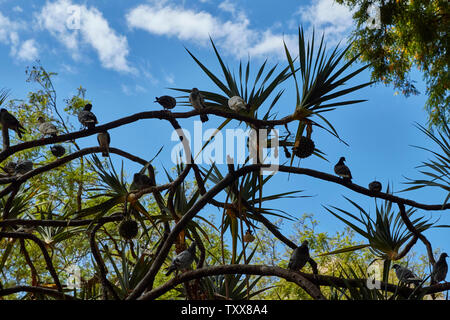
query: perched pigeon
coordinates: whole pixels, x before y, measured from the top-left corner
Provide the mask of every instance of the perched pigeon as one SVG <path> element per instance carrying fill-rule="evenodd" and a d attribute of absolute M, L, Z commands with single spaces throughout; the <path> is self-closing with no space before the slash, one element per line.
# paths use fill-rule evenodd
<path fill-rule="evenodd" d="M 185 250 L 174 257 L 171 264 L 167 269 L 166 276 L 170 275 L 173 271 L 177 270 L 179 271 L 184 269 L 188 269 L 194 260 L 195 256 L 196 244 L 195 240 L 187 250 Z"/>
<path fill-rule="evenodd" d="M 336 174 L 344 179 L 344 180 L 351 181 L 352 177 L 350 170 L 344 163 L 345 161 L 345 157 L 341 157 L 337 164 L 334 166 L 334 170 Z"/>
<path fill-rule="evenodd" d="M 8 162 L 3 168 L 2 166 L 2 170 L 8 174 L 10 176 L 14 176 L 16 173 L 16 169 L 17 163 L 13 161 L 10 162 Z"/>
<path fill-rule="evenodd" d="M 197 88 L 193 88 L 189 96 L 189 100 L 193 107 L 197 110 L 201 110 L 206 107 L 205 104 L 203 97 Z M 209 120 L 207 115 L 205 114 L 200 115 L 201 122 L 205 122 Z"/>
<path fill-rule="evenodd" d="M 38 129 L 44 136 L 49 135 L 53 137 L 56 137 L 58 132 L 56 126 L 50 122 L 46 122 L 44 118 L 43 117 L 39 117 L 38 120 L 40 124 L 38 128 Z"/>
<path fill-rule="evenodd" d="M 372 192 L 380 192 L 382 189 L 382 185 L 381 183 L 377 181 L 374 181 L 369 184 L 369 190 Z"/>
<path fill-rule="evenodd" d="M 176 105 L 176 99 L 170 96 L 164 95 L 166 96 L 156 97 L 154 98 L 157 99 L 153 102 L 156 102 L 160 104 L 165 109 L 173 109 Z"/>
<path fill-rule="evenodd" d="M 86 104 L 84 108 L 78 114 L 78 119 L 81 124 L 85 127 L 90 128 L 88 129 L 95 127 L 95 126 L 98 122 L 96 116 L 91 112 L 92 106 L 91 104 Z"/>
<path fill-rule="evenodd" d="M 109 156 L 109 152 L 110 136 L 108 132 L 107 131 L 103 131 L 98 133 L 97 138 L 98 142 L 100 147 L 105 148 L 106 148 L 106 151 L 103 151 L 102 154 L 103 157 L 107 157 Z"/>
<path fill-rule="evenodd" d="M 66 150 L 65 149 L 63 146 L 59 145 L 52 145 L 50 149 L 52 154 L 56 157 L 60 157 L 64 155 Z"/>
<path fill-rule="evenodd" d="M 242 98 L 238 96 L 233 96 L 228 100 L 228 104 L 229 108 L 237 112 L 241 110 L 245 110 L 247 105 L 243 98 Z"/>
<path fill-rule="evenodd" d="M 395 271 L 398 280 L 407 284 L 413 283 L 416 286 L 420 284 L 423 280 L 418 277 L 410 270 L 405 267 L 401 266 L 395 263 L 392 267 Z"/>
<path fill-rule="evenodd" d="M 290 259 L 288 266 L 288 270 L 298 271 L 302 269 L 308 261 L 310 258 L 308 245 L 308 241 L 304 240 L 306 241 L 303 241 L 301 246 L 297 247 L 293 252 Z"/>
<path fill-rule="evenodd" d="M 31 161 L 27 160 L 23 160 L 18 162 L 15 169 L 18 174 L 25 174 L 33 169 L 33 164 Z"/>
<path fill-rule="evenodd" d="M 431 276 L 432 283 L 438 283 L 445 280 L 448 271 L 448 267 L 447 263 L 445 259 L 448 257 L 447 253 L 442 253 L 440 256 L 439 260 L 434 264 Z"/>
<path fill-rule="evenodd" d="M 130 190 L 140 190 L 145 188 L 150 187 L 154 185 L 153 182 L 147 175 L 139 173 L 135 173 L 133 179 L 131 186 L 130 185 Z"/>
<path fill-rule="evenodd" d="M 2 108 L 0 111 L 0 122 L 5 128 L 14 130 L 20 138 L 22 138 L 22 134 L 25 133 L 25 129 L 13 115 L 9 113 L 6 109 Z"/>

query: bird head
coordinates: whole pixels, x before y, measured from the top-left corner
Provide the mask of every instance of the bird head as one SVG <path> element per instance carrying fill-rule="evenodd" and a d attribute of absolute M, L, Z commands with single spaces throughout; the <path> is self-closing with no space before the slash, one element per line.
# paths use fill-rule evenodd
<path fill-rule="evenodd" d="M 85 105 L 84 110 L 89 111 L 91 111 L 92 107 L 92 104 L 89 103 Z"/>
<path fill-rule="evenodd" d="M 399 266 L 401 265 L 396 264 L 395 264 L 391 267 L 396 270 L 401 267 Z"/>
<path fill-rule="evenodd" d="M 154 100 L 155 103 L 158 102 L 159 98 L 160 97 L 155 97 L 155 102 Z"/>
<path fill-rule="evenodd" d="M 341 157 L 339 160 L 340 163 L 342 163 L 346 161 L 345 157 Z"/>
<path fill-rule="evenodd" d="M 193 88 L 191 91 L 192 93 L 196 94 L 200 91 L 196 88 Z"/>
<path fill-rule="evenodd" d="M 308 246 L 309 242 L 306 240 L 305 239 L 302 243 L 302 246 Z"/>
<path fill-rule="evenodd" d="M 442 253 L 440 258 L 443 259 L 447 258 L 448 256 L 448 254 L 446 253 Z"/>
<path fill-rule="evenodd" d="M 41 115 L 38 119 L 38 120 L 40 123 L 44 123 L 45 121 L 43 117 Z"/>
<path fill-rule="evenodd" d="M 5 113 L 3 112 L 7 112 L 8 111 L 4 108 L 2 108 L 1 107 L 0 112 Z"/>

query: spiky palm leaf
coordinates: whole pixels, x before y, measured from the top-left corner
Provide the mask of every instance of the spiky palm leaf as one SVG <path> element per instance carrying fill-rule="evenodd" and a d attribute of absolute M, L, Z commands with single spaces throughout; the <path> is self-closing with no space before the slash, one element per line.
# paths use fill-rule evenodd
<path fill-rule="evenodd" d="M 327 211 L 346 224 L 362 236 L 367 239 L 368 243 L 361 245 L 340 249 L 336 251 L 325 253 L 320 255 L 327 255 L 353 251 L 368 247 L 374 255 L 382 259 L 391 260 L 396 260 L 399 253 L 402 247 L 413 235 L 406 227 L 401 217 L 400 212 L 392 209 L 392 202 L 386 200 L 380 206 L 376 204 L 376 214 L 375 219 L 359 205 L 348 198 L 343 197 L 348 201 L 359 211 L 359 217 L 345 210 L 330 205 L 336 212 L 324 206 Z M 444 227 L 449 227 L 445 225 L 436 225 L 428 219 L 421 217 L 415 219 L 411 219 L 416 209 L 409 208 L 406 212 L 417 231 L 423 232 L 431 228 Z M 342 214 L 351 218 L 347 219 L 342 216 Z"/>
<path fill-rule="evenodd" d="M 289 63 L 295 84 L 296 92 L 296 102 L 293 117 L 299 121 L 298 127 L 295 140 L 298 141 L 302 135 L 304 130 L 308 126 L 315 125 L 329 132 L 340 139 L 338 134 L 334 127 L 325 117 L 324 113 L 334 110 L 338 107 L 363 102 L 367 100 L 348 100 L 337 102 L 333 102 L 334 99 L 341 97 L 365 87 L 373 83 L 372 81 L 337 91 L 334 91 L 361 72 L 366 69 L 369 65 L 361 67 L 347 75 L 339 77 L 356 61 L 357 57 L 350 60 L 339 67 L 346 53 L 349 49 L 351 45 L 347 46 L 344 50 L 338 50 L 339 44 L 328 56 L 323 34 L 316 54 L 315 51 L 315 35 L 313 30 L 311 41 L 306 41 L 304 35 L 303 28 L 299 27 L 298 32 L 298 39 L 299 61 L 302 84 L 302 89 L 300 90 L 293 59 L 285 43 L 284 45 L 286 56 Z M 324 122 L 324 126 L 318 123 L 315 118 Z M 294 155 L 292 155 L 291 162 L 292 163 Z"/>
<path fill-rule="evenodd" d="M 434 134 L 429 130 L 417 123 L 416 127 L 430 138 L 441 150 L 440 152 L 431 150 L 420 146 L 414 146 L 414 147 L 428 151 L 434 155 L 434 159 L 422 163 L 418 168 L 424 168 L 424 170 L 418 170 L 426 177 L 423 179 L 411 179 L 407 178 L 409 181 L 404 184 L 414 185 L 401 191 L 408 191 L 426 187 L 437 187 L 442 189 L 448 193 L 443 204 L 444 205 L 449 201 L 450 197 L 450 128 L 448 124 L 443 123 L 442 127 L 438 129 L 438 134 Z"/>

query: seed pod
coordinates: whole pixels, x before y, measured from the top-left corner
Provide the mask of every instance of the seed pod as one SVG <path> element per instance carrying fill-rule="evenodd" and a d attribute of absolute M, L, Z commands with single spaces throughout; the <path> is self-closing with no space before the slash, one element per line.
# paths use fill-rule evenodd
<path fill-rule="evenodd" d="M 294 146 L 293 151 L 295 155 L 301 158 L 306 158 L 312 155 L 315 149 L 315 145 L 312 139 L 308 138 L 309 137 L 302 136 L 296 145 Z"/>
<path fill-rule="evenodd" d="M 138 225 L 136 221 L 129 218 L 125 218 L 119 225 L 119 233 L 121 237 L 127 240 L 130 240 L 136 237 L 138 233 Z"/>

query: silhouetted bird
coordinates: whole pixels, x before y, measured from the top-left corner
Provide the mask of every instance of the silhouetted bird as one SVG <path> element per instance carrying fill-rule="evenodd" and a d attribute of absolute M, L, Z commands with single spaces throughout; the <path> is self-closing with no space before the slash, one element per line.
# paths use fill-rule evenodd
<path fill-rule="evenodd" d="M 103 157 L 107 157 L 109 156 L 109 152 L 110 136 L 108 132 L 107 131 L 103 131 L 98 133 L 97 138 L 98 142 L 100 147 L 105 148 L 107 149 L 101 153 Z"/>
<path fill-rule="evenodd" d="M 409 284 L 411 283 L 417 286 L 418 285 L 423 281 L 410 270 L 405 267 L 401 266 L 395 263 L 392 267 L 395 271 L 397 277 L 399 281 Z"/>
<path fill-rule="evenodd" d="M 49 135 L 53 137 L 56 137 L 58 131 L 56 127 L 53 123 L 49 122 L 46 122 L 44 118 L 43 117 L 39 117 L 38 120 L 40 124 L 38 128 L 38 129 L 44 136 Z"/>
<path fill-rule="evenodd" d="M 194 260 L 195 256 L 196 242 L 194 241 L 189 248 L 180 253 L 174 257 L 171 264 L 167 269 L 166 276 L 170 275 L 174 270 L 180 271 L 186 269 L 188 269 Z"/>
<path fill-rule="evenodd" d="M 92 104 L 86 104 L 84 108 L 78 114 L 78 119 L 81 124 L 85 127 L 90 128 L 94 128 L 96 124 L 98 124 L 97 118 L 96 118 L 95 114 L 91 112 L 92 106 Z"/>
<path fill-rule="evenodd" d="M 0 108 L 0 122 L 5 128 L 14 130 L 17 134 L 19 138 L 22 138 L 22 134 L 25 133 L 25 129 L 13 115 L 9 113 L 6 109 L 2 108 L 1 110 Z"/>
<path fill-rule="evenodd" d="M 439 258 L 439 259 L 434 265 L 432 270 L 431 277 L 432 283 L 438 283 L 445 280 L 448 271 L 448 267 L 447 263 L 445 259 L 448 257 L 447 253 L 442 253 Z"/>
<path fill-rule="evenodd" d="M 293 252 L 290 259 L 288 266 L 288 270 L 298 271 L 302 269 L 308 261 L 310 258 L 308 244 L 308 240 L 307 242 L 306 240 L 302 242 L 301 246 L 297 247 Z"/>
<path fill-rule="evenodd" d="M 135 173 L 133 179 L 132 183 L 130 187 L 130 190 L 140 190 L 145 188 L 150 187 L 154 185 L 152 180 L 147 175 L 140 173 Z"/>
<path fill-rule="evenodd" d="M 197 88 L 193 88 L 189 96 L 189 100 L 193 107 L 197 110 L 201 110 L 205 108 L 206 108 L 204 100 L 202 95 L 198 89 Z M 200 117 L 201 121 L 204 122 L 208 121 L 209 120 L 207 115 L 205 114 L 201 114 Z"/>
<path fill-rule="evenodd" d="M 56 157 L 60 157 L 64 155 L 66 150 L 65 149 L 63 146 L 59 145 L 52 145 L 50 149 L 52 154 Z"/>
<path fill-rule="evenodd" d="M 173 109 L 176 105 L 176 99 L 170 96 L 164 95 L 166 96 L 156 97 L 154 98 L 157 99 L 153 102 L 156 102 L 160 104 L 164 109 Z"/>
<path fill-rule="evenodd" d="M 334 166 L 334 170 L 336 174 L 344 179 L 344 180 L 351 181 L 352 177 L 350 170 L 344 163 L 345 161 L 345 157 L 341 157 L 337 164 Z"/>
<path fill-rule="evenodd" d="M 31 161 L 27 160 L 22 160 L 17 163 L 15 170 L 18 174 L 25 174 L 33 169 L 33 164 Z"/>
<path fill-rule="evenodd" d="M 374 181 L 369 184 L 369 190 L 373 192 L 380 192 L 382 189 L 382 185 L 381 183 L 377 181 Z"/>

